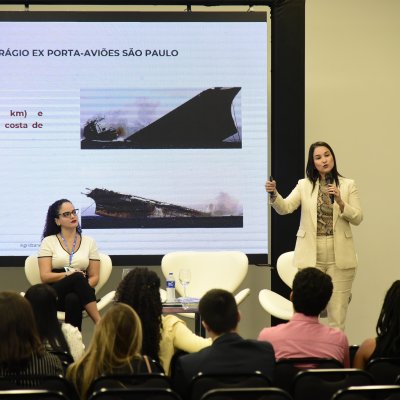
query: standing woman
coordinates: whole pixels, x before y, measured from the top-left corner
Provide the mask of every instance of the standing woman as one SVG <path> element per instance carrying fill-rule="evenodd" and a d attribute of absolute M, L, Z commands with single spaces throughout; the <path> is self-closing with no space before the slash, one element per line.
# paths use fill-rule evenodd
<path fill-rule="evenodd" d="M 78 211 L 68 199 L 62 199 L 55 202 L 49 207 L 38 256 L 40 274 L 42 282 L 50 284 L 57 292 L 58 300 L 58 309 L 65 312 L 65 321 L 81 330 L 82 318 L 82 310 L 85 309 L 92 320 L 96 323 L 101 319 L 97 306 L 94 288 L 99 279 L 100 260 L 95 240 L 87 236 L 82 236 L 77 215 Z"/>
<path fill-rule="evenodd" d="M 270 203 L 277 213 L 281 215 L 291 213 L 301 206 L 301 218 L 297 236 L 294 258 L 294 263 L 297 268 L 314 267 L 319 269 L 332 277 L 333 287 L 333 294 L 327 308 L 329 325 L 344 330 L 349 299 L 357 265 L 357 259 L 350 224 L 359 225 L 363 218 L 357 187 L 353 180 L 345 178 L 338 173 L 335 155 L 328 143 L 319 141 L 310 145 L 306 170 L 307 178 L 301 179 L 289 195 L 284 199 L 276 189 L 276 184 L 274 180 L 266 182 L 265 187 L 270 196 Z"/>

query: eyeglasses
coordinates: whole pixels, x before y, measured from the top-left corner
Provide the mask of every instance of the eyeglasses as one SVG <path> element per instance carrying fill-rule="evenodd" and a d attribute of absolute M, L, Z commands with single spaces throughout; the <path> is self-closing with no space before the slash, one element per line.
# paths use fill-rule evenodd
<path fill-rule="evenodd" d="M 72 211 L 68 211 L 63 213 L 58 214 L 58 216 L 63 216 L 65 218 L 69 218 L 72 216 L 70 215 L 75 216 L 78 214 L 79 210 L 80 209 L 73 209 Z"/>

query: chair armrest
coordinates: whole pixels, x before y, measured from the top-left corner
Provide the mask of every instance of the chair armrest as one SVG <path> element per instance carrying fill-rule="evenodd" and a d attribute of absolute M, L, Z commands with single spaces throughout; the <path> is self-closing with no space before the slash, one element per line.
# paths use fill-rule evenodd
<path fill-rule="evenodd" d="M 250 293 L 250 289 L 248 288 L 242 290 L 234 296 L 237 304 L 238 305 L 244 301 L 249 295 Z"/>
<path fill-rule="evenodd" d="M 115 291 L 111 291 L 101 298 L 97 304 L 97 307 L 99 311 L 101 310 L 108 305 L 114 300 L 115 295 Z"/>
<path fill-rule="evenodd" d="M 259 292 L 259 301 L 262 307 L 271 315 L 278 318 L 285 320 L 290 320 L 294 313 L 293 306 L 292 302 L 284 297 L 268 289 L 264 289 Z"/>

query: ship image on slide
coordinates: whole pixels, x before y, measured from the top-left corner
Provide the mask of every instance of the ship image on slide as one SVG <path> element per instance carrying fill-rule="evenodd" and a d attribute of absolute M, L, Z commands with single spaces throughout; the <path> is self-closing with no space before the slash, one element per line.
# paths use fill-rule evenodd
<path fill-rule="evenodd" d="M 243 215 L 221 215 L 199 210 L 170 203 L 154 200 L 138 196 L 120 193 L 110 190 L 97 188 L 93 189 L 86 188 L 87 192 L 83 194 L 95 201 L 95 215 L 89 216 L 82 214 L 82 227 L 91 229 L 112 228 L 148 228 L 193 227 L 243 227 Z"/>
<path fill-rule="evenodd" d="M 210 148 L 219 149 L 242 148 L 241 130 L 238 126 L 233 105 L 233 101 L 240 91 L 241 87 L 216 87 L 204 90 L 192 98 L 153 121 L 135 131 L 132 127 L 125 128 L 116 123 L 109 122 L 110 127 L 106 130 L 99 125 L 100 119 L 92 118 L 86 121 L 82 132 L 81 149 L 186 149 L 201 148 L 206 149 Z M 134 125 L 134 117 L 129 120 L 130 127 Z M 117 135 L 124 130 L 124 137 Z"/>
<path fill-rule="evenodd" d="M 85 140 L 92 141 L 106 141 L 106 142 L 114 140 L 118 138 L 118 134 L 117 130 L 112 128 L 108 129 L 100 125 L 104 118 L 99 118 L 97 119 L 87 121 L 83 131 L 83 135 Z"/>

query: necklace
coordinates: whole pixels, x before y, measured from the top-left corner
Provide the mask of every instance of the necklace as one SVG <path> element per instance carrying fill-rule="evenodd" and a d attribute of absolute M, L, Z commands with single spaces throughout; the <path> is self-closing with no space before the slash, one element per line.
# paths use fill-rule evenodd
<path fill-rule="evenodd" d="M 60 236 L 63 241 L 67 251 L 69 255 L 69 267 L 71 267 L 72 262 L 72 258 L 74 253 L 77 241 L 78 236 L 77 232 L 75 235 L 72 248 L 70 252 L 68 244 L 66 240 L 62 234 L 62 232 L 60 232 Z"/>

